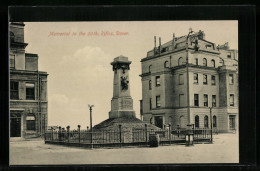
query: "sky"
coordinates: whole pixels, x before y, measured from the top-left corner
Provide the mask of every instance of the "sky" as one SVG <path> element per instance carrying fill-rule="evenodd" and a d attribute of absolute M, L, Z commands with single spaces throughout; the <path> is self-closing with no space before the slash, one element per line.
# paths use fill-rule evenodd
<path fill-rule="evenodd" d="M 128 57 L 131 62 L 129 75 L 131 95 L 133 99 L 133 105 L 137 118 L 140 118 L 140 109 L 139 102 L 142 98 L 141 83 L 141 64 L 140 60 L 146 56 L 147 52 L 154 48 L 154 36 L 157 36 L 157 46 L 159 37 L 161 37 L 162 44 L 171 40 L 173 32 L 177 38 L 188 34 L 190 27 L 196 32 L 200 30 L 204 31 L 206 40 L 216 43 L 216 45 L 228 42 L 231 49 L 238 49 L 238 21 L 229 20 L 223 21 L 140 21 L 101 22 L 25 22 L 25 42 L 30 44 L 26 48 L 26 53 L 35 53 L 39 55 L 39 70 L 48 72 L 48 125 L 53 126 L 58 125 L 64 127 L 70 125 L 71 129 L 76 129 L 79 124 L 83 130 L 90 124 L 90 117 L 88 104 L 94 105 L 93 110 L 93 126 L 108 118 L 108 113 L 111 109 L 111 101 L 113 93 L 113 73 L 111 63 L 115 57 L 122 55 Z M 117 31 L 124 34 L 117 35 Z"/>

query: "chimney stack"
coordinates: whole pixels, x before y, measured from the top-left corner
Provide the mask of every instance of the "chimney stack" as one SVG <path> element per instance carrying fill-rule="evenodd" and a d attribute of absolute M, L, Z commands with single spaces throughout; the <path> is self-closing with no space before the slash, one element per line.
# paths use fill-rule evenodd
<path fill-rule="evenodd" d="M 172 48 L 174 50 L 176 45 L 175 38 L 175 33 L 173 33 Z"/>
<path fill-rule="evenodd" d="M 154 57 L 156 54 L 156 36 L 154 36 Z"/>
<path fill-rule="evenodd" d="M 161 52 L 161 37 L 159 37 L 159 55 Z"/>

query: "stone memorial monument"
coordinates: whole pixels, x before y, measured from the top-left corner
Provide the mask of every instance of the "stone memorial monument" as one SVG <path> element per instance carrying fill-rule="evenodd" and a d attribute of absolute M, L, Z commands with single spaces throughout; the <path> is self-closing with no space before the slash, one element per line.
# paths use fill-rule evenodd
<path fill-rule="evenodd" d="M 109 113 L 109 118 L 129 117 L 128 118 L 136 117 L 135 112 L 134 110 L 133 112 L 133 101 L 130 94 L 129 77 L 129 72 L 131 61 L 128 61 L 128 57 L 120 56 L 115 58 L 113 62 L 110 63 L 113 67 L 114 74 L 113 93 L 113 97 L 111 101 L 111 110 Z"/>
<path fill-rule="evenodd" d="M 118 131 L 119 127 L 119 125 L 121 125 L 123 130 L 126 131 L 132 132 L 132 129 L 144 129 L 146 125 L 148 130 L 149 129 L 159 129 L 159 128 L 149 123 L 144 122 L 136 117 L 135 111 L 133 109 L 133 100 L 130 94 L 130 90 L 129 73 L 131 61 L 128 60 L 128 57 L 125 57 L 121 55 L 121 56 L 114 58 L 114 62 L 111 62 L 112 68 L 114 72 L 113 92 L 113 96 L 111 102 L 111 109 L 109 113 L 109 118 L 98 124 L 93 127 L 93 130 L 97 132 L 98 131 L 102 131 L 106 130 L 113 131 Z M 127 135 L 132 137 L 131 133 Z"/>

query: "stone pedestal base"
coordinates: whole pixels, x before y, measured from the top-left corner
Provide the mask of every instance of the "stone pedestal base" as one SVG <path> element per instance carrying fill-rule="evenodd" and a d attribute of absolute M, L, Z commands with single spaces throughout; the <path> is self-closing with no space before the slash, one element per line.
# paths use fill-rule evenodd
<path fill-rule="evenodd" d="M 136 118 L 136 116 L 135 111 L 131 110 L 127 111 L 123 111 L 117 110 L 119 111 L 110 111 L 109 114 L 109 119 L 114 118 L 118 118 L 122 117 L 129 118 Z"/>

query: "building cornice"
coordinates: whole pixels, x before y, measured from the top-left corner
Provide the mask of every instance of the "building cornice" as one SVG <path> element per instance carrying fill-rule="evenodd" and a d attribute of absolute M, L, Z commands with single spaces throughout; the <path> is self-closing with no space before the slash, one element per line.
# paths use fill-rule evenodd
<path fill-rule="evenodd" d="M 28 45 L 28 43 L 18 42 L 11 42 L 10 45 L 11 48 L 15 48 L 19 47 L 24 48 Z"/>
<path fill-rule="evenodd" d="M 176 53 L 181 51 L 185 51 L 186 49 L 186 47 L 182 47 L 182 48 L 172 50 L 172 51 L 157 55 L 143 58 L 140 62 L 142 62 L 157 58 L 167 55 Z M 216 50 L 202 49 L 197 50 L 199 51 L 194 51 L 194 47 L 190 46 L 187 48 L 190 50 L 192 50 L 192 53 L 207 52 L 205 53 L 215 54 L 219 55 L 220 53 L 220 52 Z"/>
<path fill-rule="evenodd" d="M 10 69 L 10 74 L 19 74 L 30 75 L 34 75 L 39 73 L 41 75 L 47 75 L 45 76 L 50 75 L 46 73 L 48 72 L 39 71 L 35 71 L 21 70 Z"/>

